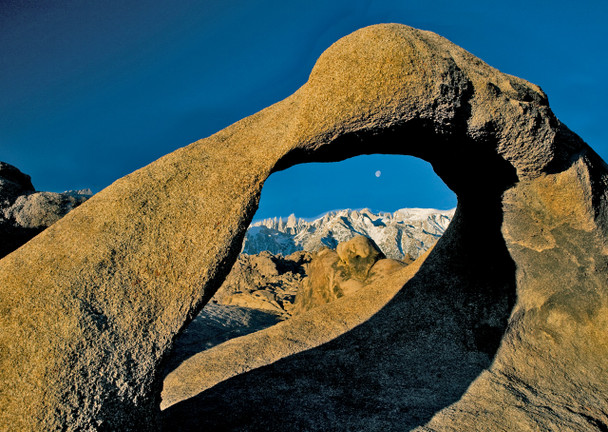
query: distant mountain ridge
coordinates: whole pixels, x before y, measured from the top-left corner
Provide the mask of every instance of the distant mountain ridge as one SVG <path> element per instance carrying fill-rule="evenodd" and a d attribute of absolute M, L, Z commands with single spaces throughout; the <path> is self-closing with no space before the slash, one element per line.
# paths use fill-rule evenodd
<path fill-rule="evenodd" d="M 346 209 L 329 212 L 311 221 L 291 215 L 285 220 L 281 218 L 269 218 L 254 223 L 248 228 L 242 253 L 255 254 L 267 250 L 274 254 L 288 255 L 298 250 L 315 251 L 323 247 L 335 248 L 338 243 L 349 240 L 357 235 L 363 235 L 372 239 L 388 258 L 403 260 L 408 256 L 415 259 L 435 243 L 444 232 L 452 219 L 455 209 L 447 210 L 412 208 L 404 208 L 393 212 L 373 212 L 367 208 L 359 210 Z"/>

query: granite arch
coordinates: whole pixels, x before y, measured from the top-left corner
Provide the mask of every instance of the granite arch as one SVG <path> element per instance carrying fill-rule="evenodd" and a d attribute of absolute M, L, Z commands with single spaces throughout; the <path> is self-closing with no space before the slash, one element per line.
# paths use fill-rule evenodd
<path fill-rule="evenodd" d="M 150 429 L 158 422 L 159 367 L 175 336 L 213 294 L 234 261 L 258 201 L 263 182 L 271 172 L 308 161 L 335 160 L 366 153 L 408 154 L 426 159 L 460 199 L 456 222 L 428 262 L 442 263 L 458 275 L 460 290 L 451 310 L 472 295 L 475 322 L 466 322 L 464 343 L 477 352 L 488 351 L 493 359 L 458 400 L 435 415 L 424 428 L 447 430 L 458 424 L 479 429 L 488 426 L 526 430 L 537 424 L 560 430 L 607 427 L 608 421 L 606 346 L 608 300 L 606 236 L 607 165 L 580 139 L 555 118 L 540 87 L 502 73 L 435 34 L 388 23 L 362 29 L 338 41 L 320 57 L 307 83 L 290 97 L 207 138 L 176 151 L 119 180 L 22 247 L 0 261 L 1 426 L 24 430 L 57 429 L 73 430 Z M 479 197 L 486 197 L 493 233 L 489 243 L 497 245 L 501 274 L 476 265 L 464 254 L 450 255 L 450 250 L 469 235 L 473 211 L 480 208 Z M 492 278 L 496 283 L 484 284 L 484 277 Z M 484 244 L 470 245 L 467 252 Z"/>

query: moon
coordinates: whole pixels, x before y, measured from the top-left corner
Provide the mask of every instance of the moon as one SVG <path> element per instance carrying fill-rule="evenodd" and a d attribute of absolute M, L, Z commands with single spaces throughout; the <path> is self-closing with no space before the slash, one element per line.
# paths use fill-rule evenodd
<path fill-rule="evenodd" d="M 377 178 L 381 176 L 381 171 L 379 170 L 378 169 L 375 173 L 375 175 Z"/>

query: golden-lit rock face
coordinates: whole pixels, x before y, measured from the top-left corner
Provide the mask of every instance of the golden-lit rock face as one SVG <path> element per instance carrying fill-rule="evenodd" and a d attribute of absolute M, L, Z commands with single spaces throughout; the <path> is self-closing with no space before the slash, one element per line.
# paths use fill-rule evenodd
<path fill-rule="evenodd" d="M 300 353 L 289 344 L 273 353 L 276 364 L 234 377 L 163 412 L 164 426 L 221 425 L 227 430 L 281 430 L 295 423 L 307 430 L 325 430 L 328 421 L 347 430 L 420 428 L 424 430 L 608 430 L 608 322 L 606 223 L 607 166 L 591 149 L 552 115 L 545 95 L 537 86 L 501 73 L 438 35 L 395 24 L 366 27 L 336 42 L 320 58 L 305 85 L 288 98 L 213 135 L 174 152 L 114 183 L 0 262 L 0 430 L 154 430 L 159 424 L 160 366 L 173 338 L 215 292 L 239 253 L 243 236 L 256 208 L 263 182 L 273 171 L 314 160 L 337 161 L 358 154 L 381 153 L 416 155 L 432 163 L 437 174 L 458 194 L 459 202 L 454 221 L 413 278 L 372 317 L 364 304 L 357 313 L 366 320 L 338 338 Z M 226 359 L 226 366 L 247 370 L 245 357 Z M 275 407 L 271 401 L 281 401 L 282 416 L 270 415 Z M 254 402 L 262 395 L 270 399 L 266 407 Z M 299 321 L 306 333 L 312 324 L 300 316 Z M 225 377 L 235 376 L 214 359 Z M 233 349 L 234 355 L 246 355 L 246 351 Z"/>

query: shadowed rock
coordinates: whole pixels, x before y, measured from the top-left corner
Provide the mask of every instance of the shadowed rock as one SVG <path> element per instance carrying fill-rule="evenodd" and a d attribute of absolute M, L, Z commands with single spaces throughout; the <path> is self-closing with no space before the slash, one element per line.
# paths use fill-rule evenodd
<path fill-rule="evenodd" d="M 163 400 L 160 406 L 168 406 L 195 394 L 206 388 L 208 378 L 215 379 L 225 375 L 215 375 L 209 363 L 209 358 L 233 357 L 239 359 L 240 354 L 226 354 L 223 348 L 215 351 L 211 354 L 207 352 L 210 348 L 234 338 L 258 332 L 255 337 L 250 338 L 248 343 L 236 343 L 249 361 L 239 364 L 239 369 L 251 369 L 260 366 L 259 361 L 266 365 L 273 357 L 265 354 L 258 357 L 251 355 L 259 346 L 272 345 L 272 351 L 285 355 L 315 346 L 315 337 L 301 330 L 301 323 L 293 324 L 294 333 L 287 338 L 284 330 L 263 332 L 259 331 L 307 310 L 356 292 L 382 280 L 385 285 L 389 276 L 406 266 L 403 262 L 387 259 L 376 261 L 380 256 L 370 239 L 350 240 L 349 257 L 354 259 L 355 267 L 350 267 L 340 259 L 335 251 L 325 249 L 316 254 L 298 250 L 285 258 L 265 251 L 257 255 L 240 254 L 227 277 L 212 299 L 174 341 L 173 349 L 165 365 L 166 378 L 163 384 Z M 293 342 L 307 338 L 295 351 L 282 349 L 277 341 L 261 340 L 275 333 Z M 326 341 L 346 330 L 343 325 L 334 325 L 332 331 L 321 341 Z M 393 292 L 402 286 L 406 279 L 391 279 L 391 286 L 386 291 Z M 216 369 L 222 369 L 231 376 L 235 374 L 235 368 L 230 367 L 224 362 L 219 362 Z M 382 296 L 373 290 L 367 297 L 372 297 L 376 304 L 383 305 Z M 365 277 L 360 280 L 353 278 L 361 265 L 366 268 Z M 344 312 L 338 313 L 332 309 L 343 323 L 347 321 Z M 355 325 L 363 321 L 364 315 L 358 315 L 354 321 Z M 361 308 L 366 302 L 358 298 L 355 303 Z M 370 307 L 362 307 L 369 312 Z"/>
<path fill-rule="evenodd" d="M 35 190 L 31 182 L 31 177 L 28 175 L 23 173 L 17 168 L 4 162 L 0 162 L 0 204 L 5 205 L 13 202 L 19 196 L 28 193 L 34 192 Z"/>
<path fill-rule="evenodd" d="M 285 319 L 278 314 L 265 310 L 232 305 L 217 304 L 210 301 L 191 323 L 179 335 L 175 340 L 171 355 L 165 363 L 164 374 L 168 374 L 181 365 L 189 358 L 231 339 L 252 333 L 275 325 Z"/>
<path fill-rule="evenodd" d="M 295 353 L 308 352 L 314 359 L 310 366 L 316 365 L 318 369 L 330 368 L 334 372 L 341 369 L 346 372 L 344 366 L 337 368 L 325 361 L 323 356 L 317 358 L 311 348 L 319 347 L 347 332 L 369 319 L 391 300 L 400 289 L 418 270 L 423 258 L 406 267 L 385 268 L 362 289 L 311 309 L 302 311 L 288 320 L 266 329 L 222 344 L 196 354 L 184 362 L 167 376 L 164 382 L 161 405 L 165 415 L 164 422 L 167 429 L 194 429 L 227 430 L 248 428 L 278 430 L 297 423 L 291 415 L 285 415 L 271 427 L 265 420 L 276 416 L 277 405 L 267 398 L 271 395 L 278 397 L 277 401 L 286 401 L 290 405 L 304 402 L 307 398 L 303 398 L 304 389 L 296 389 L 284 380 L 276 380 L 276 376 L 264 372 L 249 391 L 239 393 L 244 387 L 237 385 L 237 391 L 225 393 L 219 396 L 220 402 L 212 400 L 218 394 L 206 391 L 218 385 L 220 389 L 223 382 L 246 372 L 277 362 Z M 282 369 L 282 376 L 289 381 L 297 379 L 301 382 L 307 379 L 289 366 Z M 298 409 L 293 406 L 288 410 L 297 417 L 307 417 L 311 411 Z M 200 409 L 215 412 L 213 416 L 197 416 Z M 311 389 L 318 378 L 325 376 L 317 374 L 306 388 Z M 323 386 L 319 386 L 309 396 L 315 399 Z M 262 406 L 256 401 L 268 400 L 270 404 Z M 320 405 L 326 404 L 325 399 L 316 399 Z M 254 418 L 265 418 L 260 425 Z M 322 421 L 323 414 L 316 421 Z M 232 397 L 237 398 L 226 403 Z M 353 370 L 350 364 L 348 370 Z"/>
<path fill-rule="evenodd" d="M 521 79 L 505 75 L 437 35 L 394 24 L 366 27 L 336 42 L 318 60 L 307 83 L 288 98 L 213 135 L 170 154 L 114 183 L 0 262 L 0 430 L 154 430 L 159 417 L 160 367 L 174 337 L 218 288 L 240 250 L 243 236 L 257 205 L 262 184 L 270 173 L 303 162 L 340 160 L 363 153 L 409 154 L 426 160 L 459 198 L 453 222 L 416 274 L 388 304 L 362 324 L 330 342 L 298 354 L 286 346 L 274 356 L 283 360 L 228 380 L 163 412 L 165 425 L 186 428 L 215 424 L 215 430 L 278 430 L 291 420 L 298 430 L 359 430 L 363 427 L 390 430 L 420 426 L 422 430 L 607 430 L 608 268 L 606 241 L 608 167 L 588 146 L 555 118 L 541 89 Z M 284 416 L 258 416 L 253 419 L 229 409 L 240 401 L 258 401 L 261 394 L 268 405 L 277 402 Z M 476 215 L 483 211 L 489 214 L 479 235 Z M 197 416 L 180 415 L 194 408 Z"/>

